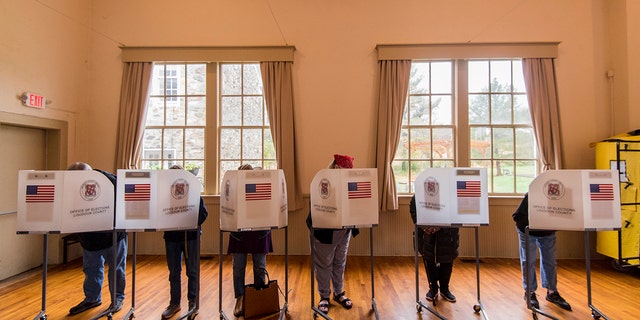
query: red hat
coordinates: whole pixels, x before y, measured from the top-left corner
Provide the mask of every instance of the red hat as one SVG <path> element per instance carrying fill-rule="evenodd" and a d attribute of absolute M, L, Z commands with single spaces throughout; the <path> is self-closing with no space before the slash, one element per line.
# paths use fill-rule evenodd
<path fill-rule="evenodd" d="M 334 154 L 334 160 L 336 164 L 342 168 L 353 168 L 353 162 L 354 158 L 350 156 L 346 155 Z"/>

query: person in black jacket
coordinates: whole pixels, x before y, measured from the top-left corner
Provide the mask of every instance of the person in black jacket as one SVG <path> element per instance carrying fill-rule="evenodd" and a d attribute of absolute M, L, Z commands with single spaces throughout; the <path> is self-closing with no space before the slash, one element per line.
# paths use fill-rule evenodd
<path fill-rule="evenodd" d="M 125 297 L 126 273 L 127 237 L 127 232 L 117 232 L 116 253 L 115 265 L 113 265 L 113 232 L 108 232 L 84 232 L 78 234 L 80 243 L 83 249 L 83 270 L 85 277 L 83 285 L 83 289 L 85 297 L 81 302 L 69 310 L 69 314 L 73 315 L 81 313 L 89 309 L 99 306 L 102 302 L 101 295 L 104 278 L 104 268 L 105 262 L 109 267 L 108 274 L 110 293 L 114 284 L 110 279 L 115 279 L 116 291 L 115 297 L 111 297 L 112 304 L 108 308 L 113 314 L 121 309 Z M 67 170 L 93 170 L 89 164 L 82 162 L 76 162 L 68 167 Z M 114 191 L 116 184 L 116 176 L 108 172 L 96 169 L 107 177 L 114 186 Z"/>
<path fill-rule="evenodd" d="M 426 299 L 430 301 L 435 300 L 439 290 L 441 295 L 446 301 L 455 302 L 456 298 L 450 291 L 450 283 L 453 267 L 453 261 L 458 257 L 459 239 L 459 228 L 454 228 L 429 226 L 418 228 L 418 250 L 422 256 L 429 284 L 429 290 L 426 295 Z M 414 225 L 417 221 L 415 194 L 410 201 L 410 212 Z"/>
<path fill-rule="evenodd" d="M 333 300 L 346 309 L 351 309 L 353 306 L 352 300 L 346 296 L 344 289 L 344 274 L 346 266 L 347 255 L 350 239 L 358 234 L 360 230 L 355 229 L 313 229 L 312 234 L 310 231 L 310 244 L 313 249 L 313 254 L 312 259 L 319 293 L 321 298 L 317 307 L 322 313 L 326 314 L 329 312 L 331 289 L 331 283 L 334 291 Z M 335 154 L 333 160 L 329 166 L 330 169 L 353 168 L 353 158 L 349 156 Z M 307 227 L 311 230 L 313 223 L 312 223 L 311 211 L 306 220 Z"/>
<path fill-rule="evenodd" d="M 537 283 L 535 270 L 536 254 L 537 248 L 539 248 L 540 256 L 540 274 L 542 282 L 542 287 L 547 289 L 546 300 L 551 302 L 557 305 L 563 309 L 571 311 L 571 306 L 560 295 L 557 289 L 556 258 L 556 234 L 555 230 L 535 230 L 529 232 L 528 243 L 529 253 L 526 252 L 527 240 L 526 233 L 526 229 L 529 225 L 528 212 L 528 193 L 526 193 L 518 208 L 511 216 L 516 223 L 520 246 L 520 257 L 522 276 L 522 281 L 525 292 L 525 301 L 530 301 L 533 308 L 539 309 L 539 303 L 536 296 Z M 527 268 L 529 272 L 529 278 L 527 284 L 526 273 Z M 529 289 L 530 296 L 526 297 L 527 289 Z"/>
<path fill-rule="evenodd" d="M 167 265 L 169 270 L 170 296 L 170 301 L 169 306 L 165 309 L 161 315 L 162 319 L 166 319 L 170 318 L 180 311 L 182 258 L 184 254 L 186 273 L 188 279 L 187 294 L 189 311 L 193 310 L 197 314 L 196 305 L 196 299 L 199 280 L 198 263 L 199 262 L 197 249 L 199 246 L 199 237 L 198 230 L 180 230 L 178 231 L 165 231 L 164 235 Z M 200 198 L 198 220 L 198 225 L 201 226 L 208 216 L 208 212 L 201 196 Z M 174 165 L 170 169 L 185 169 L 178 165 Z"/>

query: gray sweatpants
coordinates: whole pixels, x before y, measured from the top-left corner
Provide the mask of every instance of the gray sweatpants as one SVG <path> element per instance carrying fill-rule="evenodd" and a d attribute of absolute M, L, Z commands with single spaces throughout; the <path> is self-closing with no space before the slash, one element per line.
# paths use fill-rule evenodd
<path fill-rule="evenodd" d="M 312 258 L 314 265 L 316 279 L 318 287 L 318 292 L 322 298 L 329 298 L 331 292 L 330 284 L 332 284 L 334 292 L 338 294 L 343 292 L 344 288 L 344 275 L 346 264 L 347 254 L 351 233 L 349 229 L 343 229 L 334 231 L 331 245 L 320 243 L 310 231 L 310 243 L 313 247 L 314 254 Z"/>

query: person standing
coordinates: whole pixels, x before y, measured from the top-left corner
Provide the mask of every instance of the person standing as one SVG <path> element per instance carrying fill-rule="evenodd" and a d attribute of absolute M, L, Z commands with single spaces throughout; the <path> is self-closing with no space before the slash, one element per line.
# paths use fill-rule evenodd
<path fill-rule="evenodd" d="M 438 292 L 446 300 L 452 302 L 456 302 L 456 297 L 450 292 L 450 281 L 453 269 L 453 261 L 458 257 L 459 241 L 459 228 L 427 226 L 418 228 L 417 232 L 418 242 L 418 250 L 422 256 L 429 284 L 429 290 L 426 295 L 426 300 L 433 301 L 437 298 Z M 417 219 L 415 194 L 410 201 L 410 212 L 414 225 Z"/>
<path fill-rule="evenodd" d="M 233 313 L 235 317 L 239 317 L 244 315 L 245 274 L 248 254 L 251 254 L 252 260 L 254 284 L 262 284 L 266 283 L 266 254 L 273 251 L 271 234 L 271 230 L 260 230 L 255 231 L 231 232 L 229 236 L 228 253 L 233 255 L 232 261 L 233 273 L 234 295 L 236 299 Z M 249 163 L 239 166 L 238 170 L 255 170 Z"/>
<path fill-rule="evenodd" d="M 165 243 L 167 265 L 169 270 L 170 296 L 170 301 L 169 306 L 162 312 L 162 319 L 169 319 L 181 310 L 180 302 L 181 300 L 181 285 L 182 259 L 184 258 L 186 273 L 188 279 L 187 294 L 189 311 L 193 310 L 197 315 L 196 304 L 196 299 L 198 294 L 199 280 L 199 252 L 198 252 L 201 230 L 197 229 L 194 230 L 165 231 L 163 236 Z M 201 226 L 208 216 L 208 211 L 201 196 L 200 196 L 198 218 L 198 226 Z M 184 170 L 183 166 L 175 165 L 169 169 L 180 169 Z"/>
<path fill-rule="evenodd" d="M 528 193 L 525 193 L 524 197 L 517 209 L 511 216 L 515 222 L 519 240 L 520 250 L 520 259 L 522 275 L 522 281 L 525 292 L 524 301 L 530 301 L 532 307 L 536 309 L 540 308 L 536 295 L 537 283 L 535 268 L 536 256 L 537 249 L 539 249 L 540 257 L 540 274 L 542 287 L 547 289 L 546 300 L 553 303 L 566 310 L 571 311 L 571 306 L 560 294 L 557 289 L 556 258 L 556 230 L 540 230 L 530 231 L 527 245 L 526 229 L 529 225 L 528 214 Z M 527 268 L 529 272 L 528 283 L 526 272 Z M 526 250 L 528 244 L 528 253 Z"/>
<path fill-rule="evenodd" d="M 313 224 L 311 214 L 309 212 L 306 222 L 309 229 L 314 231 L 310 233 L 310 244 L 313 254 L 312 258 L 316 279 L 318 286 L 318 292 L 321 298 L 317 307 L 319 311 L 325 314 L 329 313 L 331 290 L 330 284 L 333 284 L 333 300 L 346 309 L 351 309 L 353 306 L 352 300 L 346 296 L 344 289 L 344 275 L 346 267 L 347 254 L 351 237 L 355 237 L 359 233 L 359 229 L 312 229 Z M 353 156 L 335 154 L 333 160 L 329 166 L 330 169 L 353 168 Z"/>
<path fill-rule="evenodd" d="M 115 265 L 113 257 L 114 252 L 113 245 L 113 232 L 86 232 L 78 233 L 79 240 L 83 251 L 83 271 L 85 276 L 83 284 L 84 298 L 81 302 L 70 309 L 68 314 L 75 315 L 81 313 L 98 306 L 102 304 L 101 296 L 104 277 L 104 267 L 105 263 L 109 265 L 108 276 L 110 293 L 113 293 L 113 287 L 115 284 L 115 297 L 111 297 L 112 304 L 109 307 L 110 312 L 114 313 L 121 310 L 125 296 L 126 274 L 127 236 L 127 232 L 117 232 Z M 68 167 L 67 170 L 93 170 L 89 164 L 82 162 L 76 162 Z M 114 186 L 114 193 L 116 185 L 116 176 L 108 172 L 96 169 L 107 177 L 111 181 Z"/>

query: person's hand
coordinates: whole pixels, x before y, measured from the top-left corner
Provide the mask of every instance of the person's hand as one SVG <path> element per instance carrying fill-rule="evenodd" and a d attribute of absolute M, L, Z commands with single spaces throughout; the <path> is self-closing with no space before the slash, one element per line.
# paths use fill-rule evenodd
<path fill-rule="evenodd" d="M 438 232 L 440 229 L 440 227 L 433 226 L 427 226 L 429 227 L 424 227 L 423 226 L 422 231 L 427 234 L 432 234 Z"/>

